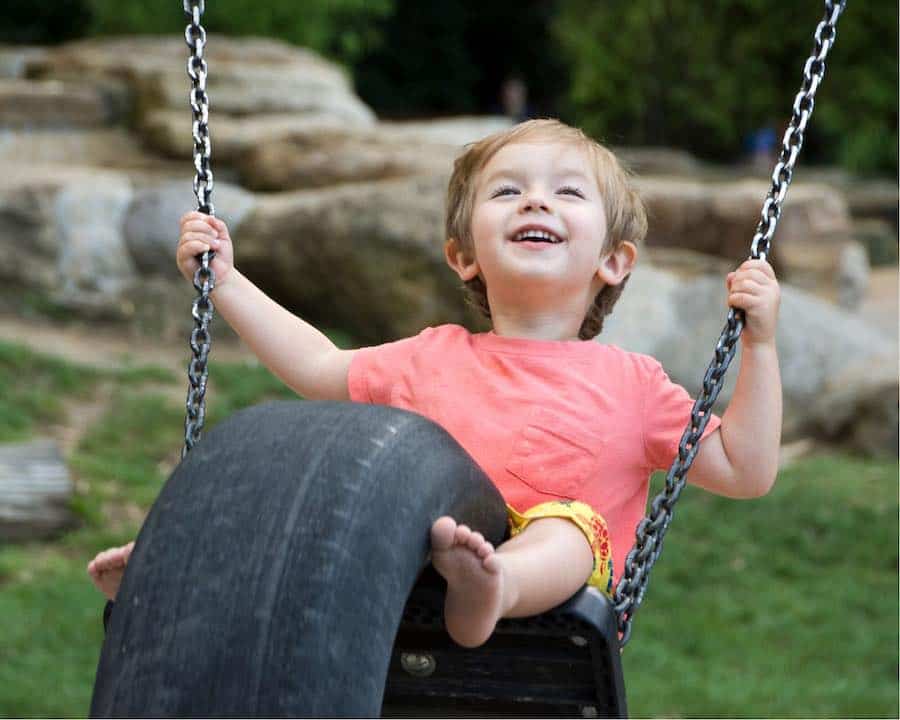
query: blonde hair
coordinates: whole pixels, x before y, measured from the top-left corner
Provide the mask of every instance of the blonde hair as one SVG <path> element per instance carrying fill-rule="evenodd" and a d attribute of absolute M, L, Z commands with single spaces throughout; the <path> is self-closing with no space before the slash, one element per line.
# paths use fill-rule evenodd
<path fill-rule="evenodd" d="M 570 143 L 587 152 L 595 170 L 607 223 L 604 253 L 616 251 L 626 240 L 637 244 L 646 236 L 647 222 L 643 203 L 632 185 L 628 174 L 612 152 L 577 129 L 556 120 L 540 119 L 527 121 L 468 145 L 464 153 L 456 159 L 448 187 L 445 227 L 447 239 L 455 239 L 464 253 L 471 257 L 474 249 L 471 228 L 476 186 L 479 174 L 498 151 L 507 145 L 518 142 L 543 141 Z M 618 285 L 604 287 L 597 295 L 587 313 L 579 332 L 579 339 L 589 340 L 601 332 L 604 317 L 610 313 L 626 284 L 627 277 Z M 485 284 L 479 276 L 465 283 L 466 300 L 487 318 L 491 317 Z"/>

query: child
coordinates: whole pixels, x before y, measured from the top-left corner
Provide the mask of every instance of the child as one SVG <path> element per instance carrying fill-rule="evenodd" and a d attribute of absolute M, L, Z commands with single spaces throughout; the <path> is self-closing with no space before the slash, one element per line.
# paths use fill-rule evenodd
<path fill-rule="evenodd" d="M 495 549 L 480 534 L 446 516 L 436 519 L 431 529 L 432 563 L 448 582 L 444 621 L 450 636 L 464 646 L 485 643 L 500 618 L 538 614 L 564 601 L 586 583 L 610 593 L 646 505 L 649 473 L 671 464 L 693 403 L 685 390 L 669 380 L 659 363 L 649 357 L 590 341 L 601 329 L 633 267 L 647 225 L 642 204 L 613 154 L 575 129 L 552 120 L 532 120 L 474 143 L 456 162 L 448 190 L 446 261 L 493 324 L 492 332 L 472 334 L 455 324 L 429 328 L 413 338 L 357 350 L 339 350 L 322 334 L 269 299 L 233 266 L 232 244 L 224 222 L 195 212 L 183 216 L 176 262 L 184 276 L 192 278 L 199 253 L 213 248 L 217 285 L 213 295 L 218 310 L 273 372 L 303 397 L 387 404 L 419 412 L 445 427 L 473 457 L 498 487 L 509 506 L 511 538 Z M 776 478 L 781 422 L 781 389 L 774 341 L 780 290 L 771 267 L 765 261 L 747 261 L 726 278 L 729 305 L 746 310 L 740 371 L 734 396 L 722 418 L 710 417 L 689 480 L 710 491 L 737 499 L 765 495 Z M 91 576 L 108 597 L 114 596 L 131 548 L 127 546 L 102 553 L 88 566 Z"/>

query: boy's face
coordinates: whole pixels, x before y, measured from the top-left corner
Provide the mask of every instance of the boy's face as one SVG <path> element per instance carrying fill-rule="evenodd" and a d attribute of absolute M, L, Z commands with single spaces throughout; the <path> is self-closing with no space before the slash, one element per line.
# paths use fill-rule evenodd
<path fill-rule="evenodd" d="M 471 230 L 474 246 L 474 261 L 464 268 L 455 268 L 464 281 L 481 274 L 491 299 L 524 297 L 530 291 L 561 293 L 560 300 L 588 305 L 603 286 L 601 255 L 605 243 L 607 222 L 593 168 L 586 153 L 573 144 L 546 142 L 526 142 L 507 145 L 497 152 L 481 172 L 476 187 Z"/>

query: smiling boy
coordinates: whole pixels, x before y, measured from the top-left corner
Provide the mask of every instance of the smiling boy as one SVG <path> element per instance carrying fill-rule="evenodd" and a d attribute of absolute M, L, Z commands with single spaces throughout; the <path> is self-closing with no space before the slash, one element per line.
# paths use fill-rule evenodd
<path fill-rule="evenodd" d="M 478 533 L 448 517 L 436 518 L 431 530 L 432 562 L 448 583 L 445 611 L 446 629 L 458 643 L 474 647 L 486 641 L 500 618 L 538 614 L 564 601 L 586 583 L 609 593 L 646 507 L 649 473 L 672 463 L 693 403 L 685 390 L 672 382 L 655 359 L 593 341 L 626 283 L 647 227 L 643 205 L 614 155 L 576 129 L 550 119 L 526 122 L 471 145 L 455 164 L 448 191 L 446 261 L 466 285 L 473 303 L 491 319 L 493 331 L 473 334 L 456 324 L 427 328 L 417 336 L 369 348 L 341 351 L 316 329 L 277 305 L 234 268 L 231 240 L 224 222 L 193 212 L 182 218 L 177 262 L 186 279 L 193 277 L 197 255 L 210 248 L 218 251 L 212 265 L 219 281 L 213 295 L 219 311 L 270 369 L 303 397 L 385 404 L 418 412 L 443 426 L 491 478 L 508 504 L 511 538 L 495 549 Z M 781 392 L 774 338 L 780 291 L 769 264 L 750 260 L 726 278 L 729 305 L 746 311 L 741 366 L 734 395 L 723 417 L 709 420 L 688 480 L 712 492 L 736 498 L 762 496 L 775 482 L 781 426 Z M 130 551 L 127 547 L 100 554 L 89 567 L 92 578 L 112 597 Z"/>

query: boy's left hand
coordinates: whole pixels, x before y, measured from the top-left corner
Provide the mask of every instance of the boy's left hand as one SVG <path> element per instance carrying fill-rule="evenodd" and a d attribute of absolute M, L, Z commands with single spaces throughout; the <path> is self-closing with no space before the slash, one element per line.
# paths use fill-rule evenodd
<path fill-rule="evenodd" d="M 742 336 L 744 346 L 770 343 L 774 344 L 780 300 L 780 289 L 773 269 L 769 263 L 761 259 L 751 260 L 746 261 L 735 271 L 728 274 L 726 278 L 726 286 L 728 290 L 728 306 L 743 309 L 745 313 L 745 326 Z"/>

